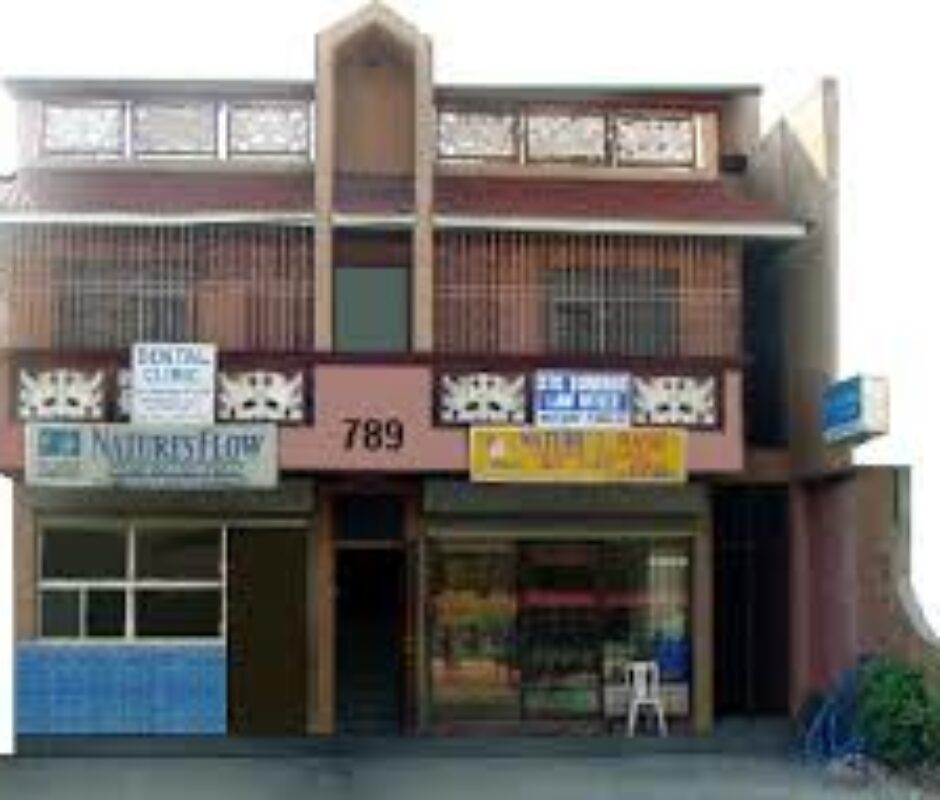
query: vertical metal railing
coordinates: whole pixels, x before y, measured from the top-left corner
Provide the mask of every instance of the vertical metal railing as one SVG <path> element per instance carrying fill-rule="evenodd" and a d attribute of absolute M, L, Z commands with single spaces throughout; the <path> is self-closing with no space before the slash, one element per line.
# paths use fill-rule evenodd
<path fill-rule="evenodd" d="M 731 240 L 600 235 L 499 233 L 467 231 L 439 233 L 436 246 L 435 310 L 437 350 L 444 353 L 524 355 L 553 354 L 670 357 L 737 357 L 741 348 L 741 298 L 739 245 Z"/>
<path fill-rule="evenodd" d="M 0 230 L 0 346 L 12 349 L 116 349 L 144 340 L 207 340 L 232 350 L 297 351 L 313 348 L 314 276 L 312 230 L 303 226 L 221 225 L 89 226 L 21 225 Z"/>

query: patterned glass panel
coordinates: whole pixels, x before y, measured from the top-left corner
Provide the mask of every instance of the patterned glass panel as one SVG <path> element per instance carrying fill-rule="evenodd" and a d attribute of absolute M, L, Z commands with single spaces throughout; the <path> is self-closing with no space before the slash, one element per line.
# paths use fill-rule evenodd
<path fill-rule="evenodd" d="M 533 114 L 528 117 L 527 133 L 528 155 L 531 160 L 562 161 L 603 161 L 605 157 L 605 121 L 602 115 L 587 116 L 583 115 L 545 114 Z"/>
<path fill-rule="evenodd" d="M 124 121 L 123 104 L 115 102 L 82 105 L 48 104 L 44 105 L 44 130 L 43 147 L 46 152 L 91 155 L 122 155 L 124 148 Z"/>
<path fill-rule="evenodd" d="M 290 103 L 273 103 L 242 105 L 233 105 L 230 110 L 229 131 L 229 148 L 232 155 L 255 154 L 306 154 L 310 146 L 310 105 L 300 102 Z"/>
<path fill-rule="evenodd" d="M 441 111 L 438 115 L 438 154 L 445 159 L 461 160 L 494 159 L 498 160 L 515 159 L 517 154 L 516 131 L 516 122 L 514 114 L 468 113 L 449 111 Z"/>
<path fill-rule="evenodd" d="M 186 104 L 135 104 L 133 115 L 133 143 L 135 154 L 214 154 L 216 149 L 216 109 L 213 103 L 190 103 Z"/>
<path fill-rule="evenodd" d="M 616 155 L 618 163 L 628 164 L 673 165 L 693 165 L 695 158 L 695 127 L 692 117 L 632 115 L 618 118 L 616 122 Z"/>

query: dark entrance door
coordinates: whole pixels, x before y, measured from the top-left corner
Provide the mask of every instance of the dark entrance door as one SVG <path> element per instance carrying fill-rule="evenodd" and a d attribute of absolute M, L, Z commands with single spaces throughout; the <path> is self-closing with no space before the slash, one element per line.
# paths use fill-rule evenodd
<path fill-rule="evenodd" d="M 403 714 L 403 629 L 405 601 L 405 563 L 402 542 L 403 523 L 402 504 L 398 498 L 383 496 L 340 497 L 336 509 L 337 559 L 336 566 L 336 723 L 338 733 L 367 734 L 391 734 L 401 731 Z"/>
<path fill-rule="evenodd" d="M 253 736 L 280 736 L 303 735 L 306 729 L 306 581 L 305 531 L 301 530 L 230 530 L 228 542 L 228 721 L 230 733 Z"/>
<path fill-rule="evenodd" d="M 715 496 L 714 514 L 715 550 L 715 706 L 718 715 L 785 715 L 788 710 L 789 676 L 789 550 L 787 489 L 783 487 L 736 487 L 718 491 Z"/>

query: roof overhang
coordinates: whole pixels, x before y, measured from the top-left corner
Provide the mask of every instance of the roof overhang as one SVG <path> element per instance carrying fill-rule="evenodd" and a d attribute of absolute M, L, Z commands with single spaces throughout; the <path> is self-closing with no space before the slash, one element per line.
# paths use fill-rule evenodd
<path fill-rule="evenodd" d="M 498 217 L 450 214 L 435 214 L 432 220 L 437 230 L 477 230 L 546 233 L 645 235 L 675 235 L 755 239 L 794 240 L 804 238 L 808 231 L 806 223 L 782 221 L 732 221 L 564 218 L 502 216 Z M 169 227 L 209 225 L 265 224 L 274 225 L 313 226 L 316 220 L 314 214 L 306 212 L 228 212 L 173 215 L 159 214 L 106 212 L 60 213 L 27 212 L 0 213 L 0 225 L 53 225 L 131 227 L 136 226 Z M 394 214 L 337 212 L 332 217 L 334 226 L 341 229 L 411 229 L 415 223 L 414 214 Z"/>

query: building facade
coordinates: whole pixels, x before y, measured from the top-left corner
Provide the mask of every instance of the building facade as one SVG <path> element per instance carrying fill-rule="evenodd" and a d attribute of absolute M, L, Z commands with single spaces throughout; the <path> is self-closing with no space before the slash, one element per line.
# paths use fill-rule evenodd
<path fill-rule="evenodd" d="M 897 477 L 858 480 L 844 453 L 821 448 L 817 391 L 836 371 L 830 342 L 835 325 L 832 173 L 816 169 L 813 201 L 798 202 L 786 143 L 759 140 L 757 87 L 500 87 L 435 85 L 429 37 L 378 3 L 318 34 L 316 82 L 10 81 L 19 110 L 20 170 L 0 187 L 0 401 L 0 469 L 16 480 L 17 729 L 30 733 L 200 733 L 280 736 L 355 732 L 608 731 L 617 726 L 617 667 L 630 658 L 658 662 L 671 729 L 706 733 L 717 716 L 786 714 L 867 642 L 865 617 L 837 603 L 841 587 L 861 585 L 846 548 L 816 529 L 890 525 L 890 503 L 856 515 L 861 500 L 896 491 Z M 131 349 L 146 342 L 214 345 L 210 420 L 138 417 L 144 389 Z M 813 117 L 834 131 L 833 107 Z"/>

